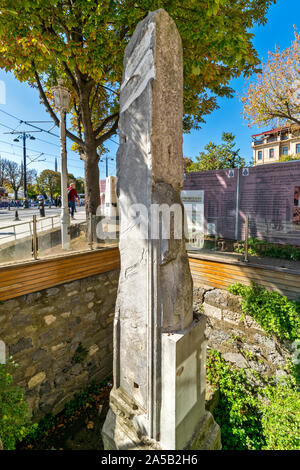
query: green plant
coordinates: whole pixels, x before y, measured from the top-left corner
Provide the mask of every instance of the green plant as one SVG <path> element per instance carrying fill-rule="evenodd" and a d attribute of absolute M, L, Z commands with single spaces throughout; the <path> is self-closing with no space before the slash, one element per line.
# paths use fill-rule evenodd
<path fill-rule="evenodd" d="M 84 361 L 88 354 L 88 350 L 83 347 L 81 342 L 80 342 L 71 360 L 72 364 L 80 363 L 84 362 Z"/>
<path fill-rule="evenodd" d="M 207 378 L 212 385 L 219 388 L 220 392 L 220 399 L 219 404 L 214 413 L 214 416 L 221 428 L 223 450 L 259 450 L 265 443 L 262 433 L 262 429 L 257 399 L 253 385 L 247 376 L 245 370 L 238 370 L 224 361 L 218 351 L 209 351 L 207 362 Z"/>
<path fill-rule="evenodd" d="M 300 251 L 297 247 L 290 245 L 279 245 L 273 244 L 267 241 L 254 238 L 250 237 L 248 241 L 248 253 L 253 256 L 260 256 L 291 260 L 294 261 L 300 260 Z M 235 252 L 243 254 L 246 252 L 244 247 L 245 243 L 246 242 L 240 241 L 236 247 Z"/>
<path fill-rule="evenodd" d="M 262 415 L 262 422 L 265 438 L 265 444 L 262 450 L 294 450 L 300 448 L 300 417 L 299 413 L 300 405 L 300 397 L 296 387 L 295 381 L 290 379 L 287 383 L 280 384 L 275 387 L 270 385 L 264 389 L 264 399 L 261 403 Z"/>
<path fill-rule="evenodd" d="M 298 302 L 289 300 L 285 297 L 276 292 L 270 292 L 254 283 L 250 286 L 246 286 L 238 283 L 228 287 L 228 291 L 243 298 L 241 305 L 243 313 L 249 315 L 257 321 L 257 322 L 267 333 L 276 335 L 280 340 L 285 339 L 293 342 L 299 338 L 300 326 L 300 306 Z"/>
<path fill-rule="evenodd" d="M 13 385 L 13 372 L 16 367 L 15 363 L 10 360 L 5 364 L 0 364 L 0 435 L 3 445 L 6 450 L 10 450 L 15 449 L 16 443 L 26 437 L 29 432 L 33 431 L 37 425 L 31 423 L 30 415 L 27 404 L 24 400 L 24 392 L 20 387 Z"/>
<path fill-rule="evenodd" d="M 211 385 L 220 389 L 220 401 L 214 412 L 214 416 L 221 428 L 223 450 L 295 450 L 299 448 L 299 396 L 296 385 L 295 370 L 290 368 L 287 377 L 283 382 L 278 384 L 274 378 L 267 379 L 262 377 L 255 371 L 251 369 L 237 369 L 232 365 L 227 363 L 218 351 L 210 350 L 207 359 L 207 378 Z M 264 386 L 255 385 L 255 381 L 250 378 L 259 379 L 264 382 Z"/>

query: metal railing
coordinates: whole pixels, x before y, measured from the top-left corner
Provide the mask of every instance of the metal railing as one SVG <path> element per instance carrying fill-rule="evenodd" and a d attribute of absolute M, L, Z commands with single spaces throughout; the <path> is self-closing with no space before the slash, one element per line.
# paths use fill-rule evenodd
<path fill-rule="evenodd" d="M 49 216 L 39 219 L 38 220 L 36 215 L 33 216 L 33 218 L 23 222 L 19 222 L 5 226 L 0 226 L 0 241 L 6 238 L 10 238 L 12 237 L 16 240 L 24 237 L 17 237 L 20 235 L 28 234 L 28 236 L 33 236 L 33 231 L 32 226 L 33 228 L 34 223 L 38 232 L 38 223 L 40 223 L 40 231 L 44 230 L 48 228 L 55 228 L 54 219 L 56 218 L 60 219 L 60 214 L 57 214 L 53 216 Z M 28 224 L 29 230 L 25 231 L 18 231 L 15 229 Z M 13 232 L 8 234 L 2 234 L 1 231 L 9 229 L 13 229 Z M 43 226 L 42 222 L 50 219 L 52 223 L 46 226 L 48 227 Z"/>

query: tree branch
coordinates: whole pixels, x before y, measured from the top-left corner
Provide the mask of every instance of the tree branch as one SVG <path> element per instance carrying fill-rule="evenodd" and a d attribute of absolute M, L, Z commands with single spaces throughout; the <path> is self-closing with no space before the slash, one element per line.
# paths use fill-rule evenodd
<path fill-rule="evenodd" d="M 118 124 L 119 118 L 118 118 L 113 125 L 110 130 L 106 132 L 107 133 L 101 135 L 96 141 L 96 143 L 97 147 L 104 143 L 105 141 L 115 134 L 118 128 Z"/>
<path fill-rule="evenodd" d="M 51 116 L 56 126 L 59 126 L 60 122 L 58 118 L 52 108 L 47 98 L 43 88 L 38 74 L 36 70 L 34 70 L 34 74 L 36 79 L 36 81 L 38 88 L 41 100 L 42 100 L 47 110 Z M 33 66 L 34 69 L 34 64 L 32 64 Z"/>
<path fill-rule="evenodd" d="M 50 114 L 56 126 L 59 127 L 60 123 L 60 121 L 53 110 L 47 98 L 42 86 L 38 73 L 34 70 L 36 81 L 40 95 L 41 99 L 43 102 L 47 110 Z M 83 140 L 79 138 L 70 132 L 70 131 L 66 130 L 66 134 L 68 138 L 69 138 L 74 142 L 78 144 L 81 148 L 84 148 L 84 144 Z M 33 66 L 34 68 L 34 63 Z"/>
<path fill-rule="evenodd" d="M 107 124 L 112 120 L 119 116 L 119 113 L 115 113 L 111 115 L 104 119 L 100 126 L 94 131 L 94 135 L 96 136 L 102 131 L 103 131 Z M 118 122 L 118 119 L 117 120 Z"/>

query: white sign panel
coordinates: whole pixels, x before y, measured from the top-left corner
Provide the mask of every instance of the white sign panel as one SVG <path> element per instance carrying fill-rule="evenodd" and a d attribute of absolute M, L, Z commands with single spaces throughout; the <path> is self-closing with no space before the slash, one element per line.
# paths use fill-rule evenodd
<path fill-rule="evenodd" d="M 185 190 L 181 192 L 181 196 L 182 202 L 184 206 L 185 212 L 185 225 L 186 239 L 188 237 L 187 250 L 192 250 L 199 249 L 203 248 L 204 244 L 204 190 Z"/>

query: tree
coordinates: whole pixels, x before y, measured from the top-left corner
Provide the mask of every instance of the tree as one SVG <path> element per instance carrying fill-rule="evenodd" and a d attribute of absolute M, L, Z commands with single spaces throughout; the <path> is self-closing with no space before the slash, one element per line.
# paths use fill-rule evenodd
<path fill-rule="evenodd" d="M 189 167 L 193 162 L 192 159 L 191 159 L 187 157 L 182 158 L 184 159 L 184 171 L 187 172 Z"/>
<path fill-rule="evenodd" d="M 7 165 L 7 160 L 0 157 L 0 186 L 4 186 L 6 181 Z"/>
<path fill-rule="evenodd" d="M 85 192 L 85 183 L 83 178 L 77 178 L 75 182 L 76 186 L 76 190 L 78 194 L 84 194 Z"/>
<path fill-rule="evenodd" d="M 57 127 L 59 123 L 50 90 L 60 76 L 64 78 L 66 85 L 72 92 L 71 105 L 73 133 L 69 129 L 67 135 L 73 142 L 85 163 L 85 173 L 87 210 L 95 214 L 99 203 L 99 154 L 96 149 L 101 149 L 107 140 L 117 132 L 119 89 L 122 78 L 124 48 L 128 42 L 138 22 L 144 18 L 149 11 L 164 7 L 175 21 L 183 40 L 184 60 L 184 104 L 185 114 L 183 120 L 185 132 L 198 127 L 204 121 L 203 117 L 213 111 L 217 106 L 216 97 L 232 96 L 233 91 L 228 85 L 230 80 L 243 74 L 247 76 L 256 71 L 259 61 L 251 40 L 253 36 L 249 31 L 254 24 L 264 24 L 267 9 L 275 0 L 208 0 L 204 2 L 192 0 L 104 0 L 100 2 L 96 0 L 0 0 L 0 40 L 1 48 L 0 67 L 13 72 L 18 79 L 38 88 L 41 99 Z"/>
<path fill-rule="evenodd" d="M 300 159 L 300 155 L 296 154 L 297 155 L 281 155 L 279 159 L 279 161 L 283 162 L 292 161 L 299 161 Z"/>
<path fill-rule="evenodd" d="M 60 194 L 61 184 L 61 180 L 60 173 L 49 169 L 45 169 L 47 170 L 43 170 L 37 180 L 38 186 L 41 192 L 46 194 L 49 195 L 50 199 L 53 200 L 55 196 L 59 195 Z"/>
<path fill-rule="evenodd" d="M 23 166 L 13 161 L 7 160 L 6 165 L 6 179 L 8 183 L 14 192 L 16 201 L 18 198 L 18 192 L 21 187 L 23 184 L 23 176 L 24 178 Z"/>
<path fill-rule="evenodd" d="M 241 98 L 244 106 L 244 117 L 249 121 L 250 125 L 256 125 L 260 127 L 267 125 L 276 126 L 290 124 L 296 124 L 300 126 L 300 35 L 295 32 L 295 39 L 290 47 L 282 51 L 277 48 L 275 53 L 269 53 L 268 61 L 262 66 L 263 72 L 257 75 L 255 81 L 250 83 L 244 94 Z"/>
<path fill-rule="evenodd" d="M 239 168 L 245 166 L 246 164 L 245 160 L 239 155 L 240 149 L 235 149 L 236 144 L 235 141 L 235 136 L 231 133 L 224 132 L 222 135 L 223 144 L 217 145 L 211 141 L 204 147 L 204 151 L 200 152 L 200 155 L 196 157 L 196 161 L 187 167 L 187 172 L 198 172 L 210 170 L 217 170 L 233 168 Z"/>

